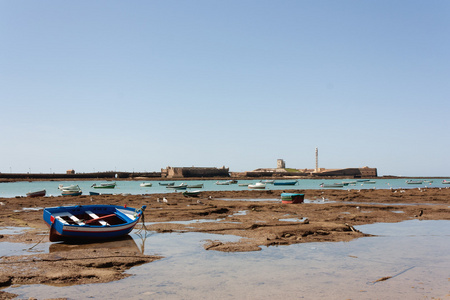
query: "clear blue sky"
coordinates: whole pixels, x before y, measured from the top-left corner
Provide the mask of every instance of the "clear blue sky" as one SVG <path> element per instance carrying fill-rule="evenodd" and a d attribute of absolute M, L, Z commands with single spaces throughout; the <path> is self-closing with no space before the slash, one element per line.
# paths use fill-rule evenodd
<path fill-rule="evenodd" d="M 450 115 L 450 1 L 252 1 L 240 0 L 218 1 L 68 1 L 0 0 L 0 123 L 1 129 L 0 172 L 63 172 L 72 168 L 79 172 L 104 171 L 158 171 L 165 166 L 227 166 L 232 171 L 245 171 L 263 167 L 275 167 L 279 157 L 291 168 L 315 168 L 315 148 L 319 147 L 319 165 L 324 168 L 377 167 L 379 175 L 431 176 L 450 176 L 449 139 Z"/>

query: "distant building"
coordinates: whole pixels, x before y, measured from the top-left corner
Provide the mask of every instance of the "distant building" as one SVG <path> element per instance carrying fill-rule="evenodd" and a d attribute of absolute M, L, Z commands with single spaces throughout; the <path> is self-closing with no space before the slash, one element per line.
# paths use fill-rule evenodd
<path fill-rule="evenodd" d="M 230 177 L 229 169 L 224 166 L 219 168 L 213 167 L 171 167 L 169 166 L 165 169 L 161 169 L 161 177 L 172 178 L 178 178 L 201 177 Z"/>
<path fill-rule="evenodd" d="M 285 161 L 282 159 L 278 159 L 277 162 L 277 169 L 284 169 L 285 167 Z"/>
<path fill-rule="evenodd" d="M 75 174 L 75 170 L 71 169 L 69 170 L 68 171 L 67 169 L 66 174 L 72 175 Z"/>

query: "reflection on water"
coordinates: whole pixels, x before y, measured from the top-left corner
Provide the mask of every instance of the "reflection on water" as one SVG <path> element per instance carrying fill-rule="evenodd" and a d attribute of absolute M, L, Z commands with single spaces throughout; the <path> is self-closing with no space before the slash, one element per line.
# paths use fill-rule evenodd
<path fill-rule="evenodd" d="M 265 248 L 260 252 L 228 253 L 204 250 L 203 245 L 206 240 L 236 241 L 239 237 L 194 233 L 154 233 L 145 240 L 145 254 L 165 256 L 160 260 L 133 268 L 128 271 L 132 276 L 116 282 L 67 287 L 58 287 L 39 285 L 9 287 L 4 291 L 19 294 L 21 298 L 35 297 L 39 299 L 48 298 L 88 299 L 104 299 L 105 295 L 114 295 L 114 298 L 141 299 L 266 299 L 278 298 L 295 299 L 301 298 L 314 299 L 404 299 L 445 298 L 449 292 L 448 281 L 450 266 L 450 221 L 423 221 L 413 220 L 394 224 L 377 224 L 357 226 L 358 230 L 379 236 L 362 238 L 350 242 L 328 243 L 311 243 Z M 133 236 L 138 244 L 140 238 L 133 234 Z"/>
<path fill-rule="evenodd" d="M 127 235 L 117 240 L 92 243 L 68 243 L 64 242 L 60 243 L 54 243 L 50 244 L 49 249 L 50 253 L 63 251 L 67 251 L 85 249 L 85 250 L 90 249 L 90 250 L 95 249 L 102 249 L 119 250 L 117 249 L 138 253 L 142 253 L 135 241 L 131 236 Z"/>

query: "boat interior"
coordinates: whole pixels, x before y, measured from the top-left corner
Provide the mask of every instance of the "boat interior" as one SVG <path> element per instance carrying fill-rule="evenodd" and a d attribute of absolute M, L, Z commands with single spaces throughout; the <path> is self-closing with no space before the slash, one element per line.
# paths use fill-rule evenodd
<path fill-rule="evenodd" d="M 76 214 L 73 214 L 69 212 L 54 213 L 53 216 L 65 225 L 80 225 L 101 226 L 105 226 L 118 225 L 123 224 L 128 222 L 117 213 L 95 213 L 91 211 L 84 211 Z"/>

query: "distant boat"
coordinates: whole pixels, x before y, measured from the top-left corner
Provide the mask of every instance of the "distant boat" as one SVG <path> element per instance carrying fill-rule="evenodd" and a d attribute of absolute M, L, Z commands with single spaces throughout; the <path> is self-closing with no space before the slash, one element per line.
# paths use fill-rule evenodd
<path fill-rule="evenodd" d="M 273 180 L 262 180 L 259 182 L 263 183 L 268 184 L 274 184 L 275 181 Z"/>
<path fill-rule="evenodd" d="M 146 182 L 148 183 L 144 182 L 140 184 L 140 187 L 151 187 L 152 185 L 152 183 L 150 183 Z"/>
<path fill-rule="evenodd" d="M 358 179 L 357 182 L 363 182 L 370 181 L 370 179 Z"/>
<path fill-rule="evenodd" d="M 187 197 L 196 197 L 203 191 L 196 190 L 198 191 L 184 191 L 182 194 Z"/>
<path fill-rule="evenodd" d="M 162 186 L 174 186 L 175 183 L 173 182 L 163 183 L 159 182 L 159 185 Z"/>
<path fill-rule="evenodd" d="M 248 183 L 239 183 L 238 186 L 247 186 L 250 184 Z"/>
<path fill-rule="evenodd" d="M 345 186 L 343 185 L 345 184 L 339 183 L 333 183 L 329 184 L 325 183 L 321 183 L 320 186 L 324 188 L 337 188 Z"/>
<path fill-rule="evenodd" d="M 276 181 L 272 183 L 276 186 L 285 185 L 294 185 L 298 184 L 298 181 L 296 180 L 294 181 Z"/>
<path fill-rule="evenodd" d="M 77 185 L 62 186 L 64 185 L 62 184 L 61 183 L 58 187 L 58 189 L 63 190 L 80 190 L 80 187 Z"/>
<path fill-rule="evenodd" d="M 70 185 L 72 186 L 65 187 L 61 187 L 61 192 L 62 196 L 78 196 L 82 194 L 82 192 L 81 188 L 77 185 Z"/>
<path fill-rule="evenodd" d="M 29 197 L 33 198 L 34 197 L 42 197 L 46 195 L 46 191 L 45 189 L 43 190 L 32 192 L 27 193 L 26 196 Z"/>
<path fill-rule="evenodd" d="M 82 191 L 80 190 L 74 191 L 76 190 L 63 190 L 61 194 L 63 195 L 61 196 L 78 196 L 82 194 Z"/>
<path fill-rule="evenodd" d="M 230 183 L 230 181 L 224 181 L 220 182 L 222 181 L 218 181 L 214 184 L 219 185 L 229 185 Z"/>
<path fill-rule="evenodd" d="M 377 181 L 367 180 L 369 181 L 364 181 L 363 184 L 375 184 L 376 182 Z"/>
<path fill-rule="evenodd" d="M 97 188 L 113 189 L 115 188 L 117 184 L 115 182 L 113 183 L 102 183 L 98 185 L 95 183 L 90 187 Z"/>
<path fill-rule="evenodd" d="M 450 184 L 450 181 L 444 180 L 443 179 L 442 184 Z"/>
<path fill-rule="evenodd" d="M 62 241 L 92 240 L 117 238 L 128 234 L 136 225 L 146 207 L 145 205 L 139 210 L 127 207 L 112 205 L 86 205 L 84 206 L 79 205 L 75 206 L 64 206 L 48 208 L 44 208 L 43 219 L 50 229 L 50 242 Z"/>
<path fill-rule="evenodd" d="M 249 184 L 248 187 L 250 189 L 264 189 L 266 188 L 266 184 L 264 183 L 258 182 L 254 184 Z"/>
<path fill-rule="evenodd" d="M 356 185 L 356 181 L 344 181 L 341 183 L 345 186 L 352 185 Z M 368 179 L 367 181 L 369 181 Z"/>
<path fill-rule="evenodd" d="M 91 191 L 88 193 L 92 196 L 95 195 L 93 196 L 98 195 L 102 195 L 98 192 L 96 192 Z"/>
<path fill-rule="evenodd" d="M 191 185 L 187 185 L 187 188 L 203 188 L 204 185 L 202 184 L 195 184 Z"/>
<path fill-rule="evenodd" d="M 304 194 L 290 193 L 281 193 L 281 199 L 282 203 L 286 204 L 290 204 L 303 203 L 304 201 Z"/>
<path fill-rule="evenodd" d="M 174 186 L 166 186 L 166 188 L 175 189 L 185 189 L 187 188 L 187 184 L 181 183 L 180 185 Z"/>
<path fill-rule="evenodd" d="M 407 180 L 406 183 L 409 184 L 423 184 L 423 180 Z"/>

